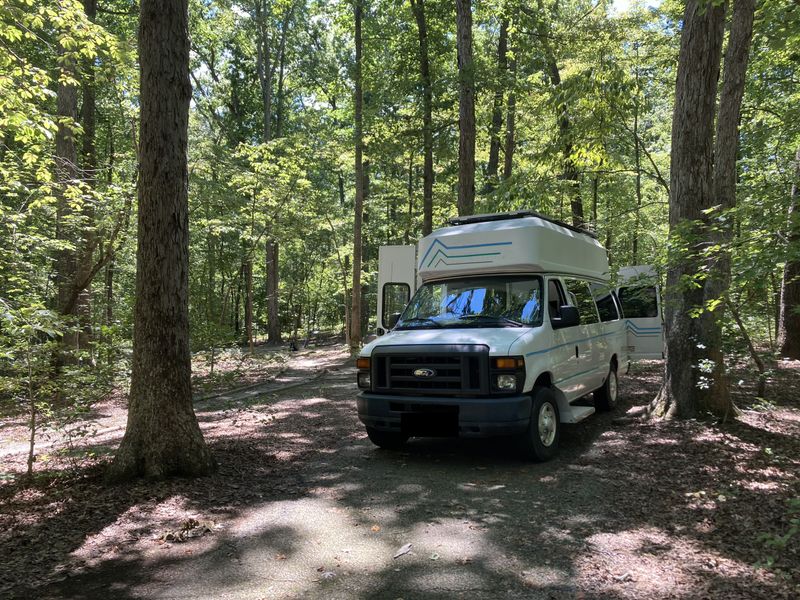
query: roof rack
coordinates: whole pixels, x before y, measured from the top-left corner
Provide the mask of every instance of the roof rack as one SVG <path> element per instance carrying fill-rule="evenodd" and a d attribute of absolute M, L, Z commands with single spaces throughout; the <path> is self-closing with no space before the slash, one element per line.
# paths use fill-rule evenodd
<path fill-rule="evenodd" d="M 571 225 L 562 221 L 543 215 L 535 211 L 529 210 L 521 210 L 510 212 L 473 215 L 448 218 L 448 224 L 454 226 L 476 223 L 498 221 L 523 218 L 528 217 L 535 217 L 552 223 L 578 233 L 585 234 L 597 240 L 597 235 L 592 231 Z"/>

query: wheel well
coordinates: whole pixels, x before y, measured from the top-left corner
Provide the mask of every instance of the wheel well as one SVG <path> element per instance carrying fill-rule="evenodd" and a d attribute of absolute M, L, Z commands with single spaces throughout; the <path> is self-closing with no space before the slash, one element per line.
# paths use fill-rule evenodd
<path fill-rule="evenodd" d="M 552 387 L 552 375 L 548 372 L 544 372 L 539 375 L 534 384 L 534 387 Z"/>

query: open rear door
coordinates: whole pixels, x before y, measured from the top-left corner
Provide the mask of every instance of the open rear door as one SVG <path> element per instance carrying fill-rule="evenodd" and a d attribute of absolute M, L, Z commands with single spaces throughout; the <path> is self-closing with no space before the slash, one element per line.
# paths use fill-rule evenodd
<path fill-rule="evenodd" d="M 412 245 L 392 245 L 379 247 L 378 291 L 377 310 L 377 332 L 380 336 L 391 329 L 409 301 L 416 288 L 416 248 Z"/>
<path fill-rule="evenodd" d="M 620 286 L 617 291 L 625 321 L 629 354 L 631 359 L 661 359 L 664 355 L 663 320 L 660 290 L 656 273 L 651 265 L 638 265 L 620 268 L 619 273 Z"/>

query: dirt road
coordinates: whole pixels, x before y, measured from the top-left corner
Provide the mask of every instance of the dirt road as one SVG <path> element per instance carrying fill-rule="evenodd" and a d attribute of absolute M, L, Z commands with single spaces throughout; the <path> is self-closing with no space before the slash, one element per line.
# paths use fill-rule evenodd
<path fill-rule="evenodd" d="M 4 486 L 0 498 L 0 596 L 55 598 L 527 598 L 789 598 L 799 593 L 797 561 L 778 559 L 778 573 L 753 567 L 766 553 L 758 534 L 785 532 L 787 499 L 798 494 L 800 412 L 797 399 L 789 394 L 767 412 L 746 412 L 740 422 L 726 427 L 619 420 L 628 408 L 648 402 L 657 387 L 659 365 L 646 365 L 622 382 L 623 407 L 614 415 L 598 415 L 581 424 L 563 429 L 561 456 L 547 464 L 532 464 L 519 461 L 510 445 L 501 441 L 413 439 L 404 452 L 388 452 L 372 447 L 355 415 L 353 365 L 340 350 L 325 350 L 298 356 L 288 376 L 318 378 L 283 391 L 218 398 L 198 408 L 198 417 L 220 463 L 220 473 L 208 478 L 105 488 L 98 479 L 99 469 L 31 489 Z M 176 531 L 191 518 L 212 530 L 182 543 L 162 539 L 165 531 Z M 796 368 L 782 373 L 789 390 L 800 381 Z"/>

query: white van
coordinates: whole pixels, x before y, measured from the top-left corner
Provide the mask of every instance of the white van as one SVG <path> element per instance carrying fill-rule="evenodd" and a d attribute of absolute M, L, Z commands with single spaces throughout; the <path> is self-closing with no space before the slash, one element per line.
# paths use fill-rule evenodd
<path fill-rule="evenodd" d="M 451 220 L 452 226 L 440 229 L 421 240 L 417 246 L 382 247 L 378 295 L 378 333 L 389 331 L 364 347 L 358 358 L 358 414 L 372 442 L 381 447 L 397 448 L 412 436 L 514 436 L 524 456 L 538 460 L 549 460 L 557 450 L 561 423 L 576 423 L 598 410 L 611 410 L 617 401 L 617 374 L 629 364 L 627 331 L 616 289 L 612 288 L 606 251 L 592 234 L 527 210 L 513 213 L 469 216 Z M 584 398 L 593 391 L 593 403 Z"/>

